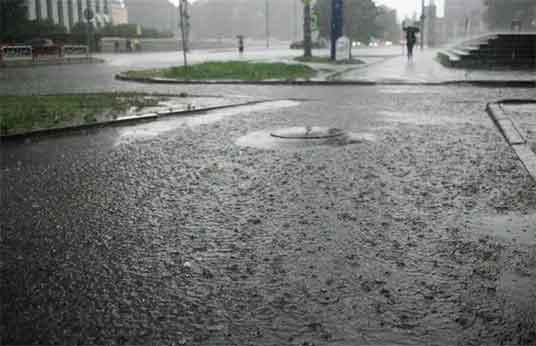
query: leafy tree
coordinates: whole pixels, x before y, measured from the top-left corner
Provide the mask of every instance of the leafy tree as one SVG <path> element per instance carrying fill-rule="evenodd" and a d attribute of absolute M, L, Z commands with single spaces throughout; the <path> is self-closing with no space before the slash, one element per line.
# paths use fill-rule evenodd
<path fill-rule="evenodd" d="M 396 14 L 396 10 L 393 10 L 385 6 L 378 6 L 378 14 L 375 21 L 379 31 L 380 37 L 381 38 L 387 41 L 396 42 L 400 40 L 401 32 L 401 28 L 397 21 Z"/>
<path fill-rule="evenodd" d="M 86 34 L 88 25 L 87 22 L 77 22 L 71 29 L 71 33 L 76 34 Z M 90 27 L 91 31 L 95 32 L 95 28 L 93 24 L 88 24 L 92 27 Z"/>
<path fill-rule="evenodd" d="M 27 9 L 23 2 L 19 0 L 0 0 L 0 40 L 4 39 L 5 40 L 12 39 L 16 34 L 22 30 L 27 22 Z"/>
<path fill-rule="evenodd" d="M 33 37 L 63 34 L 67 33 L 67 29 L 63 26 L 56 24 L 51 19 L 41 20 L 28 20 L 27 16 L 28 10 L 23 1 L 19 0 L 0 0 L 0 41 L 13 41 L 24 40 Z"/>
<path fill-rule="evenodd" d="M 138 36 L 137 24 L 120 24 L 116 25 L 109 24 L 99 29 L 98 32 L 101 36 L 116 37 L 133 37 Z M 142 27 L 141 33 L 141 37 L 148 38 L 164 38 L 173 37 L 173 32 L 162 32 L 157 30 L 157 29 Z M 83 29 L 85 33 L 85 25 Z"/>
<path fill-rule="evenodd" d="M 237 35 L 243 35 L 248 39 L 264 39 L 266 34 L 264 24 L 266 16 L 265 10 L 266 0 L 197 0 L 190 3 L 190 13 L 191 35 L 194 39 L 221 38 L 235 39 Z M 304 4 L 299 0 L 268 0 L 269 6 L 269 21 L 271 37 L 283 40 L 297 39 L 301 32 L 302 12 L 300 8 Z"/>
<path fill-rule="evenodd" d="M 346 0 L 344 3 L 344 35 L 348 37 L 352 41 L 360 41 L 368 44 L 373 36 L 378 35 L 379 28 L 376 22 L 376 18 L 379 12 L 376 6 L 372 0 Z M 331 15 L 331 0 L 317 0 L 316 9 L 320 14 L 320 36 L 330 39 Z"/>
<path fill-rule="evenodd" d="M 63 34 L 67 33 L 66 27 L 55 23 L 50 19 L 40 20 L 41 21 L 36 20 L 28 21 L 25 24 L 24 29 L 20 33 L 24 36 L 45 36 L 50 35 Z"/>
<path fill-rule="evenodd" d="M 534 7 L 534 0 L 486 0 L 485 3 L 487 7 L 485 17 L 486 21 L 491 29 L 498 30 L 510 29 L 511 25 L 513 19 L 520 19 L 523 28 L 529 28 L 534 17 L 536 15 Z"/>

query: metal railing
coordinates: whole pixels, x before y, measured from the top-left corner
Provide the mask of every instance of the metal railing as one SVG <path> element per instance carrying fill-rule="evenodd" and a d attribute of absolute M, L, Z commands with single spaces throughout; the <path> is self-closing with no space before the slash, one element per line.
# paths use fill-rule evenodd
<path fill-rule="evenodd" d="M 0 46 L 0 61 L 29 60 L 34 60 L 40 57 L 48 58 L 49 57 L 55 57 L 59 58 L 88 56 L 89 52 L 88 46 L 84 45 L 68 45 L 58 46 L 58 48 L 46 53 L 38 52 L 37 54 L 35 49 L 28 45 L 8 45 L 4 46 Z"/>
<path fill-rule="evenodd" d="M 0 46 L 0 61 L 5 60 L 26 60 L 24 59 L 31 60 L 32 58 L 32 47 L 25 45 L 16 45 L 12 46 Z"/>

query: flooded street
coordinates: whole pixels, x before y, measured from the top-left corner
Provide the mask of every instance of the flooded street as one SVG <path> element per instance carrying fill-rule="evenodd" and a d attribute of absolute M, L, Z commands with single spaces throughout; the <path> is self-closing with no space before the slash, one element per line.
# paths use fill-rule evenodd
<path fill-rule="evenodd" d="M 2 233 L 0 272 L 2 292 L 3 343 L 222 345 L 385 345 L 530 345 L 536 343 L 536 185 L 484 112 L 487 100 L 534 97 L 532 89 L 497 89 L 453 87 L 258 87 L 162 87 L 162 91 L 272 97 L 270 102 L 135 125 L 95 130 L 19 143 L 1 143 Z M 342 130 L 327 138 L 279 138 L 273 135 L 315 126 Z M 161 90 L 156 86 L 135 85 L 136 90 Z"/>

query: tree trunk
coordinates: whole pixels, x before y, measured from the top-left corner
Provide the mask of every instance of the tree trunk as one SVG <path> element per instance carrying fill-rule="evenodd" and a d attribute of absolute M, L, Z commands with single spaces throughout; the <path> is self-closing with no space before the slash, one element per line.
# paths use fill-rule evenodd
<path fill-rule="evenodd" d="M 312 48 L 311 21 L 311 9 L 310 0 L 304 0 L 304 38 L 303 42 L 304 48 L 304 58 L 308 58 L 312 57 Z"/>

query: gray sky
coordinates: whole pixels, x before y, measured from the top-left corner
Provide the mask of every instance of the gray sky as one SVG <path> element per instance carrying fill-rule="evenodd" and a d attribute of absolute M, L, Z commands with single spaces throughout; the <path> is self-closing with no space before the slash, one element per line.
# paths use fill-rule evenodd
<path fill-rule="evenodd" d="M 420 15 L 421 4 L 422 0 L 374 0 L 377 5 L 386 5 L 392 8 L 397 9 L 399 20 L 403 20 L 405 16 L 411 17 L 414 12 L 417 12 L 418 15 Z M 439 16 L 443 16 L 443 4 L 444 0 L 435 0 L 435 2 L 438 6 Z M 170 0 L 170 2 L 177 4 L 178 0 Z M 425 0 L 427 4 L 433 0 Z M 190 0 L 190 2 L 194 2 L 197 0 Z M 291 1 L 298 1 L 296 0 L 288 0 Z"/>
<path fill-rule="evenodd" d="M 420 16 L 422 0 L 374 0 L 376 4 L 380 5 L 380 4 L 389 6 L 389 7 L 397 9 L 399 18 L 401 20 L 406 16 L 411 17 L 415 11 Z M 438 11 L 439 16 L 443 16 L 443 6 L 444 0 L 435 0 L 436 5 L 438 5 Z M 429 4 L 431 0 L 426 0 L 425 3 Z"/>

